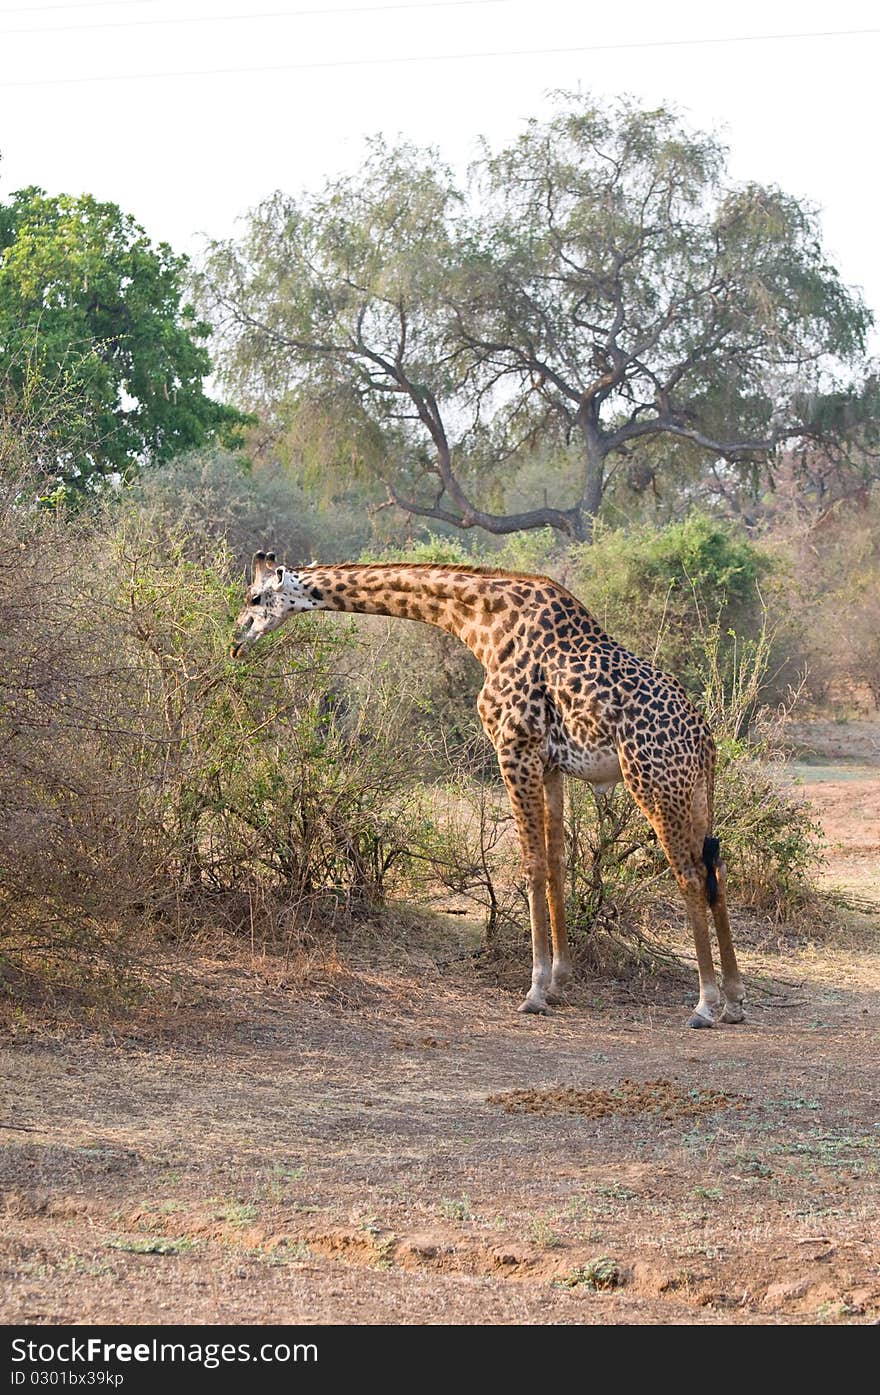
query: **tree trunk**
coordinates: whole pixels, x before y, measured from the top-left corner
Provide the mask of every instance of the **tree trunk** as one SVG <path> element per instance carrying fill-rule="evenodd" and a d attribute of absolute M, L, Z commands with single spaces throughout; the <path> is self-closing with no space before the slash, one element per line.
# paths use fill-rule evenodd
<path fill-rule="evenodd" d="M 588 541 L 592 538 L 593 526 L 603 499 L 606 481 L 604 468 L 605 454 L 601 433 L 593 422 L 586 422 L 581 427 L 585 446 L 586 466 L 584 488 L 579 504 L 580 526 L 578 530 L 579 540 Z"/>

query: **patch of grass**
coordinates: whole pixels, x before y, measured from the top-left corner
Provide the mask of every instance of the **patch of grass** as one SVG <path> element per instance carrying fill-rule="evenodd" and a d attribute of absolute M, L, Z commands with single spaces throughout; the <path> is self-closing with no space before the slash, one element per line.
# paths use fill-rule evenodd
<path fill-rule="evenodd" d="M 586 1220 L 595 1218 L 598 1208 L 584 1196 L 575 1196 L 569 1200 L 562 1214 L 565 1219 L 576 1221 Z"/>
<path fill-rule="evenodd" d="M 531 1219 L 528 1229 L 529 1236 L 533 1244 L 546 1249 L 559 1248 L 563 1242 L 560 1236 L 544 1218 L 536 1217 Z"/>
<path fill-rule="evenodd" d="M 737 1150 L 729 1162 L 730 1167 L 738 1169 L 743 1176 L 768 1179 L 773 1177 L 773 1170 L 760 1155 L 746 1150 Z"/>
<path fill-rule="evenodd" d="M 313 1258 L 307 1243 L 299 1242 L 289 1246 L 286 1242 L 282 1242 L 276 1248 L 270 1251 L 256 1250 L 254 1255 L 259 1262 L 272 1267 L 282 1267 L 290 1264 L 304 1261 Z"/>
<path fill-rule="evenodd" d="M 823 1320 L 856 1316 L 862 1315 L 862 1309 L 844 1300 L 840 1300 L 836 1302 L 828 1301 L 822 1303 L 817 1310 L 817 1317 Z"/>
<path fill-rule="evenodd" d="M 386 1270 L 391 1268 L 393 1256 L 397 1243 L 397 1238 L 392 1232 L 382 1237 L 375 1237 L 374 1242 L 375 1253 L 374 1266 L 379 1269 Z"/>
<path fill-rule="evenodd" d="M 711 1187 L 697 1186 L 692 1189 L 691 1195 L 696 1198 L 716 1201 L 723 1199 L 723 1191 L 717 1187 Z"/>
<path fill-rule="evenodd" d="M 268 1199 L 276 1202 L 282 1200 L 292 1184 L 302 1179 L 305 1173 L 304 1167 L 300 1166 L 292 1168 L 281 1165 L 277 1165 L 271 1169 L 263 1190 Z"/>
<path fill-rule="evenodd" d="M 167 1238 L 163 1236 L 139 1239 L 116 1238 L 105 1241 L 106 1247 L 137 1254 L 174 1255 L 184 1253 L 194 1248 L 198 1242 L 190 1237 Z"/>
<path fill-rule="evenodd" d="M 599 1184 L 594 1190 L 597 1195 L 616 1201 L 627 1202 L 635 1199 L 638 1194 L 630 1188 L 618 1182 L 606 1184 Z"/>
<path fill-rule="evenodd" d="M 874 1156 L 880 1149 L 880 1138 L 842 1134 L 818 1134 L 808 1137 L 776 1144 L 773 1151 L 778 1154 L 787 1155 L 811 1161 L 833 1171 L 844 1171 L 856 1175 L 873 1174 L 878 1167 Z"/>
<path fill-rule="evenodd" d="M 465 1196 L 459 1199 L 443 1198 L 439 1205 L 441 1213 L 449 1220 L 468 1221 L 473 1220 L 473 1214 L 469 1197 Z"/>
<path fill-rule="evenodd" d="M 820 1105 L 819 1101 L 796 1095 L 787 1095 L 781 1097 L 777 1102 L 781 1107 L 789 1109 L 815 1111 L 819 1109 Z"/>
<path fill-rule="evenodd" d="M 85 1276 L 96 1277 L 108 1274 L 113 1272 L 112 1267 L 108 1264 L 98 1261 L 90 1261 L 75 1253 L 71 1254 L 61 1261 L 58 1267 L 61 1271 L 66 1271 Z"/>
<path fill-rule="evenodd" d="M 376 1217 L 366 1217 L 360 1223 L 360 1228 L 366 1232 L 372 1240 L 374 1251 L 374 1266 L 381 1269 L 390 1269 L 392 1257 L 397 1243 L 397 1236 L 392 1232 L 388 1231 Z"/>
<path fill-rule="evenodd" d="M 231 1203 L 222 1205 L 219 1209 L 212 1213 L 212 1218 L 233 1225 L 242 1226 L 257 1219 L 258 1211 L 256 1206 L 252 1203 Z"/>
<path fill-rule="evenodd" d="M 585 1287 L 591 1291 L 606 1291 L 621 1286 L 622 1279 L 619 1267 L 615 1261 L 608 1257 L 599 1257 L 571 1271 L 569 1275 L 556 1281 L 557 1286 L 569 1288 Z"/>
<path fill-rule="evenodd" d="M 16 1272 L 17 1276 L 25 1276 L 37 1279 L 48 1279 L 54 1276 L 60 1268 L 71 1267 L 65 1262 L 55 1264 L 43 1262 L 23 1261 L 17 1267 Z"/>
<path fill-rule="evenodd" d="M 810 1220 L 822 1217 L 837 1216 L 841 1214 L 840 1206 L 815 1204 L 802 1207 L 797 1207 L 786 1210 L 785 1215 L 797 1220 Z M 815 1179 L 801 1177 L 800 1181 L 814 1181 Z"/>

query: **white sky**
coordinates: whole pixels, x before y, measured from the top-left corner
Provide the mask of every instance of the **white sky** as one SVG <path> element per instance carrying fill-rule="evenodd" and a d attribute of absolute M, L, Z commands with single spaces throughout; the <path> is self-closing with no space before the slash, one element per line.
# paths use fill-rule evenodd
<path fill-rule="evenodd" d="M 678 0 L 631 0 L 615 9 L 581 0 L 491 0 L 453 5 L 367 0 L 106 0 L 90 5 L 64 0 L 0 0 L 0 199 L 22 185 L 39 184 L 51 192 L 92 193 L 134 214 L 153 239 L 166 239 L 178 250 L 197 253 L 201 234 L 227 236 L 239 214 L 277 187 L 293 192 L 357 163 L 363 136 L 377 131 L 439 146 L 446 159 L 461 167 L 474 153 L 478 133 L 497 143 L 514 137 L 526 117 L 546 111 L 549 90 L 580 85 L 600 96 L 628 92 L 647 102 L 673 101 L 696 127 L 719 130 L 731 148 L 732 176 L 774 183 L 821 206 L 826 245 L 847 283 L 861 286 L 871 307 L 880 313 L 879 197 L 875 163 L 880 32 L 830 38 L 828 30 L 880 30 L 876 0 L 838 0 L 838 4 L 747 0 L 725 9 Z M 823 30 L 823 38 L 395 62 L 380 60 L 760 35 L 779 35 Z M 191 75 L 199 70 L 274 67 L 288 70 Z"/>

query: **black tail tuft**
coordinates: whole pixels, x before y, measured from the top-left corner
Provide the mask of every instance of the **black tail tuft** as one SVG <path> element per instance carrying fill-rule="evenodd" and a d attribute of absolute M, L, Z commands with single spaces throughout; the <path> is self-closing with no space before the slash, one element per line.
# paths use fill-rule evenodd
<path fill-rule="evenodd" d="M 710 906 L 714 905 L 718 897 L 718 883 L 716 871 L 720 858 L 720 839 L 708 836 L 704 838 L 702 853 L 703 861 L 707 869 L 706 893 L 708 902 Z"/>

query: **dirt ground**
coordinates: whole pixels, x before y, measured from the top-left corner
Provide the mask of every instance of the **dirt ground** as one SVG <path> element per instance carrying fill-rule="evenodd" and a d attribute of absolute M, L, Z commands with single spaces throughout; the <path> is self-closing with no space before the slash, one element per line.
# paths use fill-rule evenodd
<path fill-rule="evenodd" d="M 2 1073 L 9 1087 L 0 1117 L 0 1317 L 5 1323 L 180 1322 L 723 1324 L 871 1323 L 880 1320 L 880 1077 L 877 1046 L 880 1015 L 880 724 L 841 729 L 831 722 L 802 733 L 794 772 L 823 822 L 830 845 L 823 880 L 849 898 L 844 934 L 739 935 L 748 993 L 748 1023 L 703 1033 L 684 1029 L 693 984 L 674 978 L 577 986 L 571 1005 L 543 1019 L 515 1013 L 520 981 L 474 968 L 460 923 L 451 924 L 442 956 L 434 933 L 403 952 L 378 945 L 317 969 L 304 984 L 287 984 L 276 966 L 216 957 L 202 965 L 201 985 L 212 1007 L 194 991 L 163 1021 L 90 1032 L 17 1026 L 3 1045 Z"/>

